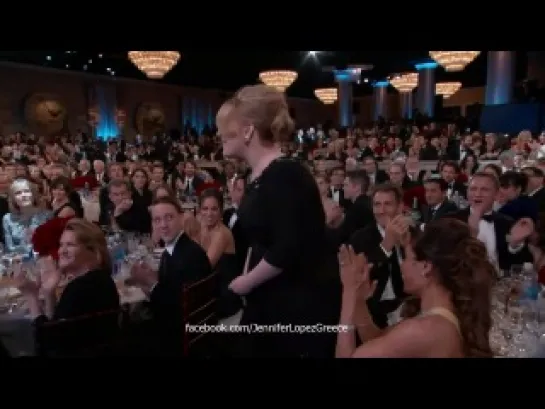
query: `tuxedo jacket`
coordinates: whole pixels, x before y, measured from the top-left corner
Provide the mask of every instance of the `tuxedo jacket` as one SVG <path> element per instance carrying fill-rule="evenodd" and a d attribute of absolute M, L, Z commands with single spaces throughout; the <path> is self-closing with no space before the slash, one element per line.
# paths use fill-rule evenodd
<path fill-rule="evenodd" d="M 432 221 L 440 218 L 448 214 L 456 213 L 459 210 L 455 203 L 448 200 L 444 200 L 441 204 L 438 209 L 434 212 L 432 212 L 432 208 L 428 205 L 424 206 L 422 213 L 422 223 L 428 223 Z"/>
<path fill-rule="evenodd" d="M 235 215 L 236 209 L 234 208 L 230 208 L 225 210 L 223 216 L 223 223 L 231 230 L 235 243 L 235 252 L 237 260 L 237 268 L 241 275 L 242 274 L 249 246 L 246 236 L 238 218 L 232 226 L 229 226 L 229 223 L 234 213 Z"/>
<path fill-rule="evenodd" d="M 395 249 L 389 257 L 382 249 L 380 245 L 383 239 L 375 222 L 363 228 L 357 231 L 350 239 L 350 243 L 357 254 L 364 253 L 369 263 L 373 264 L 370 277 L 372 281 L 377 280 L 377 286 L 375 292 L 367 302 L 369 310 L 376 325 L 381 328 L 385 328 L 388 324 L 387 314 L 396 310 L 401 304 L 406 296 L 403 290 L 404 286 L 397 253 Z M 390 300 L 381 300 L 387 284 L 390 278 L 396 299 Z"/>
<path fill-rule="evenodd" d="M 153 317 L 155 336 L 158 342 L 161 342 L 165 349 L 164 353 L 170 355 L 179 353 L 182 346 L 183 324 L 184 319 L 182 305 L 183 286 L 200 280 L 208 276 L 213 272 L 206 253 L 201 246 L 189 238 L 186 234 L 182 233 L 175 245 L 171 256 L 165 249 L 160 261 L 158 282 L 151 292 L 149 305 Z"/>
<path fill-rule="evenodd" d="M 532 200 L 537 206 L 539 215 L 540 214 L 545 213 L 545 188 L 542 187 L 536 192 L 531 196 L 529 196 Z"/>
<path fill-rule="evenodd" d="M 339 245 L 347 242 L 355 232 L 374 222 L 374 216 L 371 209 L 370 197 L 361 194 L 354 202 L 353 204 L 345 209 L 345 216 L 340 226 L 334 229 L 331 229 L 336 238 L 337 245 Z"/>
<path fill-rule="evenodd" d="M 500 269 L 505 270 L 509 270 L 512 265 L 520 265 L 526 262 L 532 262 L 532 257 L 526 244 L 519 252 L 511 253 L 508 247 L 507 236 L 515 221 L 509 217 L 497 212 L 492 212 L 495 235 L 497 256 Z M 470 213 L 470 209 L 467 208 L 450 214 L 445 215 L 445 217 L 451 217 L 467 223 Z"/>

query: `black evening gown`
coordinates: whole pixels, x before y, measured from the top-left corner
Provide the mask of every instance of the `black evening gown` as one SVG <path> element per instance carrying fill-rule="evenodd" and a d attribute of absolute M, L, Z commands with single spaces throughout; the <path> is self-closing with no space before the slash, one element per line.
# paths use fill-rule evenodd
<path fill-rule="evenodd" d="M 240 222 L 252 251 L 249 267 L 250 272 L 263 258 L 270 264 L 283 270 L 280 274 L 259 286 L 246 296 L 246 303 L 241 324 L 268 325 L 291 325 L 291 331 L 271 331 L 270 327 L 264 331 L 239 338 L 239 356 L 275 357 L 333 357 L 337 333 L 320 330 L 322 325 L 337 325 L 340 311 L 341 289 L 337 258 L 337 250 L 327 237 L 325 216 L 317 185 L 312 175 L 300 162 L 285 158 L 275 159 L 265 170 L 260 177 L 248 184 L 246 192 L 238 212 Z"/>

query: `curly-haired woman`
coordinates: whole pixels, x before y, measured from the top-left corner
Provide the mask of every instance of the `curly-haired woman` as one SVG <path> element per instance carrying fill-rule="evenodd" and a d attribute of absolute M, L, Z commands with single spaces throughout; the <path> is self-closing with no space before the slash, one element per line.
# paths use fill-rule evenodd
<path fill-rule="evenodd" d="M 370 267 L 362 254 L 356 255 L 351 248 L 342 247 L 339 258 L 344 289 L 340 323 L 343 330 L 338 335 L 336 355 L 340 357 L 492 357 L 489 341 L 489 332 L 491 324 L 490 307 L 490 295 L 495 275 L 494 266 L 488 261 L 486 249 L 482 243 L 472 236 L 467 224 L 450 218 L 430 222 L 421 236 L 415 240 L 407 237 L 404 244 L 406 257 L 401 266 L 405 292 L 414 295 L 421 303 L 415 314 L 396 325 L 382 330 L 375 326 L 367 307 L 367 300 L 373 293 L 375 284 L 369 281 Z M 360 347 L 356 347 L 355 329 L 363 343 Z"/>

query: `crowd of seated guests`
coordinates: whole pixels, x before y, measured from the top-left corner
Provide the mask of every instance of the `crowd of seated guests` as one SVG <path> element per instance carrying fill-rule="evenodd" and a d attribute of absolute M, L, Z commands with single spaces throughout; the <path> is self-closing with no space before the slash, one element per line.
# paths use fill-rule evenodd
<path fill-rule="evenodd" d="M 197 280 L 214 271 L 220 272 L 222 288 L 243 271 L 247 250 L 243 230 L 237 222 L 237 208 L 243 198 L 248 168 L 244 163 L 224 159 L 218 138 L 209 130 L 198 138 L 191 132 L 179 139 L 159 134 L 148 142 L 130 146 L 123 138 L 106 143 L 92 140 L 83 134 L 50 139 L 18 133 L 2 140 L 0 180 L 0 211 L 3 222 L 3 240 L 6 251 L 13 252 L 23 247 L 26 254 L 32 250 L 31 235 L 36 228 L 51 218 L 71 219 L 60 242 L 58 263 L 48 262 L 45 277 L 38 288 L 28 281 L 19 284 L 37 318 L 37 328 L 52 320 L 119 308 L 119 301 L 106 273 L 111 267 L 100 232 L 90 223 L 132 233 L 150 234 L 155 244 L 166 246 L 167 257 L 161 261 L 164 269 L 186 271 L 172 255 L 178 251 L 200 260 L 200 272 L 183 273 Z M 511 140 L 496 134 L 460 133 L 454 124 L 441 125 L 430 123 L 424 126 L 391 125 L 335 130 L 317 126 L 281 146 L 284 154 L 307 163 L 314 174 L 333 242 L 337 246 L 350 243 L 356 252 L 364 253 L 373 265 L 369 275 L 381 277 L 378 287 L 368 296 L 369 314 L 377 328 L 384 328 L 400 320 L 400 309 L 407 296 L 401 266 L 412 242 L 387 241 L 389 232 L 409 226 L 391 226 L 398 215 L 417 210 L 420 218 L 412 225 L 424 231 L 426 225 L 447 216 L 462 220 L 484 246 L 492 265 L 505 269 L 512 264 L 530 260 L 541 266 L 539 246 L 528 247 L 525 242 L 545 211 L 544 175 L 545 163 L 539 155 L 544 136 L 534 137 L 526 130 Z M 157 275 L 143 268 L 134 273 L 134 281 L 147 292 L 160 324 L 155 330 L 166 336 L 172 330 L 181 330 L 174 311 L 179 295 L 167 287 L 179 287 L 186 279 Z M 242 300 L 230 298 L 222 306 L 222 318 L 234 314 L 242 307 Z M 58 300 L 54 292 L 61 274 L 74 276 Z M 85 291 L 110 292 L 101 305 L 94 305 Z M 169 249 L 168 243 L 180 236 L 187 237 L 197 248 L 184 242 L 184 249 Z M 415 244 L 416 260 L 433 259 L 435 263 L 445 263 Z M 40 288 L 50 299 L 43 309 L 35 299 Z M 492 214 L 495 239 L 481 222 Z M 184 210 L 182 203 L 197 197 L 196 211 Z M 437 160 L 437 169 L 420 169 L 423 160 Z M 350 345 L 342 348 L 341 356 L 355 354 Z M 467 338 L 465 323 L 460 322 L 457 331 Z M 520 170 L 521 162 L 533 158 L 535 163 Z M 467 350 L 457 347 L 451 355 L 465 355 Z M 210 168 L 199 166 L 202 160 L 215 162 Z M 98 211 L 91 215 L 89 203 L 95 203 Z M 483 344 L 471 347 L 487 353 Z M 231 207 L 225 208 L 225 196 L 231 200 Z M 88 283 L 94 290 L 80 289 Z M 481 161 L 498 161 L 481 166 Z"/>

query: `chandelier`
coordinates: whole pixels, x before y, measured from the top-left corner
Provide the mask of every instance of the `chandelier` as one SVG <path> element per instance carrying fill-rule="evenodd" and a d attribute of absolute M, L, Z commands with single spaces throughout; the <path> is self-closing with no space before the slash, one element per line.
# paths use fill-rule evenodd
<path fill-rule="evenodd" d="M 259 73 L 259 78 L 262 82 L 268 86 L 273 87 L 280 91 L 280 92 L 284 92 L 296 79 L 298 75 L 297 72 L 291 71 L 287 71 L 283 70 L 281 71 L 267 71 Z"/>
<path fill-rule="evenodd" d="M 131 62 L 150 79 L 161 79 L 176 65 L 180 58 L 180 54 L 176 51 L 128 51 L 128 57 Z"/>
<path fill-rule="evenodd" d="M 398 92 L 403 93 L 409 93 L 413 91 L 417 87 L 418 83 L 418 73 L 405 73 L 407 74 L 402 74 L 394 76 L 388 80 L 394 88 L 396 88 Z"/>
<path fill-rule="evenodd" d="M 461 88 L 462 84 L 459 82 L 445 82 L 441 83 L 437 83 L 435 89 L 437 95 L 441 95 L 442 96 L 446 99 L 450 97 L 454 94 Z"/>
<path fill-rule="evenodd" d="M 436 62 L 443 66 L 446 71 L 453 72 L 460 71 L 464 70 L 466 66 L 472 62 L 480 53 L 480 51 L 430 51 L 429 54 Z"/>
<path fill-rule="evenodd" d="M 313 92 L 316 96 L 322 103 L 327 105 L 332 104 L 336 102 L 338 97 L 338 92 L 337 88 L 323 88 L 321 89 L 317 89 Z"/>

